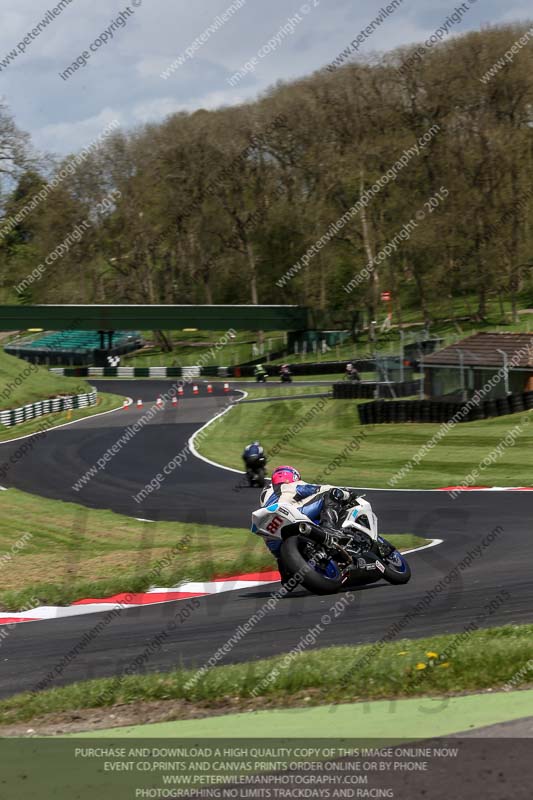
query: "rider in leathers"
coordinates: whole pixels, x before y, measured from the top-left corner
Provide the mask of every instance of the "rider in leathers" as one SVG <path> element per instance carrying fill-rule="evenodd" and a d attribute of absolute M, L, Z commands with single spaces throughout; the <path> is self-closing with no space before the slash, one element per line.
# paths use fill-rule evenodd
<path fill-rule="evenodd" d="M 334 529 L 339 525 L 341 511 L 352 495 L 350 491 L 329 485 L 319 485 L 307 483 L 301 480 L 300 473 L 290 465 L 275 468 L 271 479 L 272 485 L 264 490 L 261 495 L 261 505 L 266 508 L 273 504 L 294 505 L 312 521 L 325 527 Z M 266 545 L 278 560 L 281 542 L 277 540 L 266 540 Z"/>

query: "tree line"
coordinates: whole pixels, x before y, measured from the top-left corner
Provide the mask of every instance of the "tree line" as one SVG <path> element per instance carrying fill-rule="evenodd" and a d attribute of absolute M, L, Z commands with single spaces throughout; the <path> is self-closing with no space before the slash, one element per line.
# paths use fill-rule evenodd
<path fill-rule="evenodd" d="M 435 298 L 476 297 L 476 318 L 486 319 L 489 298 L 509 301 L 516 317 L 521 293 L 531 288 L 533 245 L 531 218 L 533 190 L 533 52 L 530 46 L 519 47 L 514 58 L 502 59 L 525 33 L 527 25 L 508 25 L 470 33 L 447 41 L 419 56 L 418 45 L 378 54 L 289 83 L 279 83 L 254 102 L 218 110 L 174 113 L 162 122 L 113 132 L 69 173 L 63 168 L 70 160 L 37 155 L 5 106 L 0 106 L 0 181 L 3 221 L 20 216 L 21 223 L 0 228 L 0 302 L 243 303 L 297 303 L 319 309 L 331 323 L 345 324 L 355 312 L 376 318 L 382 290 L 393 292 L 398 322 L 407 308 L 419 308 L 426 322 L 432 322 Z M 61 169 L 63 177 L 34 212 L 20 213 Z M 72 236 L 82 226 L 84 236 Z"/>

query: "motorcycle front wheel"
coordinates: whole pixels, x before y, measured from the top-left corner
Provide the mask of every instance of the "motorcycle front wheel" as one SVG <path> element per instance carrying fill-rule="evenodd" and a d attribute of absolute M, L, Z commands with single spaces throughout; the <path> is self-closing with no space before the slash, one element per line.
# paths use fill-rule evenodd
<path fill-rule="evenodd" d="M 398 585 L 405 584 L 411 579 L 411 570 L 408 563 L 401 553 L 395 550 L 386 557 L 382 559 L 385 569 L 383 574 L 383 578 L 393 585 Z"/>
<path fill-rule="evenodd" d="M 343 586 L 343 576 L 339 567 L 332 558 L 324 565 L 313 564 L 313 552 L 316 546 L 305 537 L 293 536 L 283 542 L 280 551 L 280 558 L 286 570 L 293 576 L 298 576 L 300 584 L 314 594 L 323 595 L 336 593 Z"/>

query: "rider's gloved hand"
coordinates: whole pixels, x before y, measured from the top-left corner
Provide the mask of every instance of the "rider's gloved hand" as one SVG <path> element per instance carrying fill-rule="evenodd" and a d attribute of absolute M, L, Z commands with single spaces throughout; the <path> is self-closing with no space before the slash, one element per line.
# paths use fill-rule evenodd
<path fill-rule="evenodd" d="M 343 490 L 339 488 L 332 488 L 330 491 L 330 498 L 334 501 L 339 503 L 346 502 L 349 498 L 349 492 Z"/>
<path fill-rule="evenodd" d="M 360 495 L 360 491 L 350 490 L 343 490 L 347 493 L 349 502 L 355 504 Z"/>

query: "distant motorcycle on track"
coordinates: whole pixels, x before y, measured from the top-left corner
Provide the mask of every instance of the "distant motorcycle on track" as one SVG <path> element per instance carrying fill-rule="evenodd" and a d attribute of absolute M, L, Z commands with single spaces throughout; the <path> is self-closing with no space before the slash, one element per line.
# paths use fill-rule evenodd
<path fill-rule="evenodd" d="M 267 462 L 267 458 L 263 448 L 257 440 L 246 447 L 242 455 L 246 471 L 246 474 L 249 486 L 253 488 L 263 488 L 265 483 L 265 470 Z"/>
<path fill-rule="evenodd" d="M 283 364 L 280 370 L 280 381 L 283 383 L 292 383 L 292 374 L 290 370 L 289 365 Z"/>
<path fill-rule="evenodd" d="M 249 464 L 246 469 L 246 473 L 248 481 L 250 487 L 255 488 L 263 488 L 265 483 L 265 468 L 264 464 L 257 463 L 255 464 Z"/>
<path fill-rule="evenodd" d="M 257 382 L 262 382 L 266 383 L 268 378 L 268 373 L 262 365 L 257 365 L 254 371 L 254 376 Z"/>
<path fill-rule="evenodd" d="M 376 582 L 382 578 L 392 584 L 406 584 L 411 576 L 411 570 L 404 556 L 377 532 L 377 518 L 367 500 L 352 493 L 351 505 L 345 509 L 343 519 L 336 531 L 314 523 L 295 506 L 275 502 L 267 507 L 256 510 L 252 515 L 252 532 L 268 540 L 282 541 L 279 556 L 280 566 L 285 583 L 291 576 L 312 593 L 320 595 L 331 594 L 343 589 Z"/>

